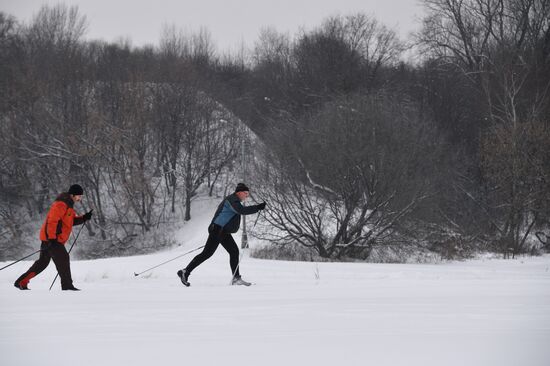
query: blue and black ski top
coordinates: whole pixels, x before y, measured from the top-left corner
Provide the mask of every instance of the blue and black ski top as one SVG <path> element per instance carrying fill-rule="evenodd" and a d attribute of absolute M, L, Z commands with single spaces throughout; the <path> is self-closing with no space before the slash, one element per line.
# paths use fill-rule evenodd
<path fill-rule="evenodd" d="M 248 206 L 243 206 L 240 201 L 237 195 L 234 193 L 224 198 L 224 199 L 219 205 L 211 222 L 221 227 L 226 233 L 233 233 L 237 232 L 240 226 L 240 219 L 241 215 L 248 215 L 256 213 L 259 211 L 256 205 Z"/>

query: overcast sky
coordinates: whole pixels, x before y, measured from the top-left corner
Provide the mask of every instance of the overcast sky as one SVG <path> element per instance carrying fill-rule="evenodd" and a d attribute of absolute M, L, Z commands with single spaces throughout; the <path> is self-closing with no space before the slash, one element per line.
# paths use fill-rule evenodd
<path fill-rule="evenodd" d="M 122 38 L 130 39 L 133 45 L 157 44 L 164 24 L 173 24 L 186 31 L 196 31 L 202 26 L 207 28 L 219 50 L 238 49 L 242 42 L 251 47 L 256 39 L 261 28 L 272 25 L 279 31 L 294 34 L 301 28 L 310 29 L 318 25 L 328 16 L 338 14 L 345 15 L 361 11 L 374 16 L 388 26 L 395 29 L 402 38 L 419 27 L 418 19 L 423 11 L 419 0 L 243 0 L 79 0 L 0 0 L 0 10 L 15 16 L 18 20 L 28 22 L 43 4 L 56 4 L 60 2 L 70 5 L 78 5 L 80 12 L 87 17 L 89 25 L 86 38 L 113 41 Z"/>

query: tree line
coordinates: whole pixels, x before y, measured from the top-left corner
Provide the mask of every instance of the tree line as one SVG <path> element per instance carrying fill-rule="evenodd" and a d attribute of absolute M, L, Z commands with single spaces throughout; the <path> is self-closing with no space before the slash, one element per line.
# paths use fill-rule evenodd
<path fill-rule="evenodd" d="M 94 220 L 87 230 L 96 243 L 88 249 L 90 256 L 116 255 L 135 251 L 144 245 L 162 246 L 162 238 L 154 238 L 145 244 L 135 238 L 159 228 L 172 225 L 175 217 L 191 220 L 191 201 L 201 189 L 211 195 L 216 187 L 225 185 L 224 179 L 231 179 L 232 165 L 243 139 L 247 138 L 247 130 L 232 114 L 209 95 L 208 89 L 213 80 L 202 70 L 212 57 L 211 41 L 205 31 L 186 36 L 172 27 L 165 28 L 159 47 L 133 48 L 126 43 L 85 42 L 82 38 L 88 23 L 75 7 L 60 6 L 42 7 L 29 25 L 21 24 L 6 14 L 0 15 L 1 90 L 0 177 L 0 239 L 4 257 L 17 254 L 34 247 L 36 234 L 26 223 L 39 222 L 57 194 L 76 181 L 86 188 L 85 209 L 94 208 Z"/>
<path fill-rule="evenodd" d="M 452 258 L 484 249 L 507 254 L 522 253 L 549 245 L 550 211 L 550 0 L 424 0 L 426 12 L 421 30 L 406 42 L 374 18 L 363 13 L 329 17 L 317 28 L 289 36 L 269 27 L 262 30 L 252 50 L 236 55 L 218 55 L 206 30 L 186 36 L 173 27 L 166 27 L 157 47 L 139 47 L 82 40 L 87 21 L 73 7 L 43 7 L 28 26 L 7 15 L 0 15 L 1 92 L 0 201 L 0 239 L 4 256 L 14 255 L 26 245 L 24 222 L 40 218 L 58 188 L 75 179 L 89 187 L 88 205 L 98 211 L 88 231 L 98 231 L 107 248 L 120 251 L 137 246 L 132 238 L 168 224 L 180 206 L 184 220 L 191 219 L 191 201 L 199 191 L 223 190 L 241 177 L 235 166 L 244 146 L 252 145 L 247 170 L 256 194 L 269 202 L 255 235 L 283 246 L 299 244 L 326 258 L 372 258 L 376 253 L 421 248 Z M 259 138 L 251 142 L 249 128 Z M 405 59 L 404 52 L 418 57 Z"/>

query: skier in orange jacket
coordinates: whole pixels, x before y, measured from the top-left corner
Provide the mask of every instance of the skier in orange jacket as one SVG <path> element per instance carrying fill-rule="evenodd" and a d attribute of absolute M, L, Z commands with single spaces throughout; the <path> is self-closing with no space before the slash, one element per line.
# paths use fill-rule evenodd
<path fill-rule="evenodd" d="M 28 284 L 31 279 L 43 271 L 48 265 L 52 258 L 61 279 L 61 284 L 62 290 L 70 290 L 79 291 L 73 284 L 71 275 L 69 255 L 65 247 L 65 244 L 69 238 L 73 225 L 80 225 L 91 219 L 92 214 L 92 210 L 81 216 L 77 216 L 73 208 L 74 204 L 81 201 L 83 193 L 83 189 L 79 184 L 75 184 L 70 187 L 68 191 L 60 194 L 51 206 L 44 223 L 40 231 L 41 249 L 39 259 L 23 274 L 15 281 L 14 286 L 21 290 L 28 290 Z"/>

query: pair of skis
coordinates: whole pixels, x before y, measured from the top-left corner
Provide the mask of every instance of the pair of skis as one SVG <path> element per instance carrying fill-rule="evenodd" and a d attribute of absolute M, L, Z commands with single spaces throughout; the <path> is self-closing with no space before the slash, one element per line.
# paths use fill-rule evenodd
<path fill-rule="evenodd" d="M 237 285 L 250 286 L 255 284 L 253 283 L 242 280 L 240 277 L 237 277 L 233 276 L 232 281 L 231 279 L 230 285 Z M 184 286 L 189 287 L 191 285 L 185 275 L 183 270 L 178 270 L 177 275 Z"/>
<path fill-rule="evenodd" d="M 236 274 L 241 262 L 244 253 L 242 250 L 241 252 L 237 266 L 234 271 L 229 285 L 239 285 L 250 286 L 255 283 L 248 282 L 243 280 L 239 277 L 236 277 Z M 138 276 L 168 263 L 173 261 L 186 255 L 201 249 L 205 247 L 205 245 L 198 247 L 184 253 L 150 268 L 138 273 L 134 272 L 134 276 Z M 187 280 L 187 278 L 184 274 L 183 270 L 178 270 L 177 274 L 182 284 L 189 288 L 190 284 Z"/>

